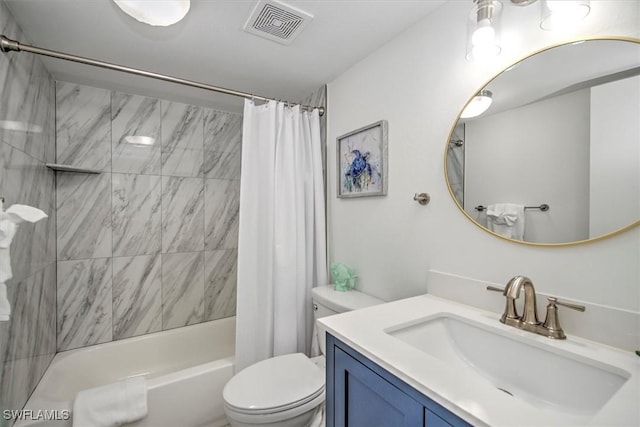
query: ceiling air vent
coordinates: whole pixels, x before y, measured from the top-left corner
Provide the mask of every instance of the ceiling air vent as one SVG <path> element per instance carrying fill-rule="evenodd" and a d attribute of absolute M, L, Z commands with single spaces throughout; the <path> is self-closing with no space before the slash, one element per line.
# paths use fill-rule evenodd
<path fill-rule="evenodd" d="M 313 19 L 312 15 L 286 4 L 276 0 L 260 0 L 242 29 L 247 32 L 276 42 L 281 44 L 288 45 L 292 43 L 306 25 Z"/>

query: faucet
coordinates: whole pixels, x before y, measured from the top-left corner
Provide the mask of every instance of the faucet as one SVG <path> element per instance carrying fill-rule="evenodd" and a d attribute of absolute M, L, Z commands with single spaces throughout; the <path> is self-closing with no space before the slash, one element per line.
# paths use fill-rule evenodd
<path fill-rule="evenodd" d="M 500 320 L 504 324 L 555 339 L 565 339 L 566 337 L 559 323 L 557 311 L 557 305 L 559 305 L 584 312 L 586 307 L 559 301 L 554 297 L 549 297 L 548 300 L 546 319 L 543 323 L 538 320 L 537 311 L 537 306 L 535 290 L 532 280 L 524 276 L 514 276 L 507 284 L 505 288 L 500 288 L 492 286 L 487 286 L 486 290 L 502 292 L 506 299 L 506 306 Z M 524 312 L 522 316 L 518 314 L 515 303 L 519 296 L 522 288 L 524 288 Z"/>
<path fill-rule="evenodd" d="M 505 312 L 501 318 L 501 322 L 512 326 L 524 324 L 532 326 L 538 325 L 541 323 L 538 319 L 537 314 L 537 304 L 535 290 L 533 283 L 528 277 L 522 276 L 515 276 L 509 281 L 504 289 L 503 294 L 506 298 L 506 303 Z M 525 293 L 524 300 L 524 312 L 522 317 L 518 316 L 515 305 L 515 301 L 519 298 L 520 292 L 523 287 Z"/>

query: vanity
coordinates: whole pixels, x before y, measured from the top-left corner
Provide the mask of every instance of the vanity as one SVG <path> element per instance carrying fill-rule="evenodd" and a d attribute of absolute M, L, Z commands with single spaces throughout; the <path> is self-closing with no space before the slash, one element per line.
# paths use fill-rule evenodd
<path fill-rule="evenodd" d="M 327 419 L 333 419 L 333 425 L 379 426 L 425 426 L 434 427 L 457 426 L 470 426 L 467 422 L 420 392 L 332 335 L 327 335 Z"/>
<path fill-rule="evenodd" d="M 555 340 L 503 324 L 497 314 L 427 294 L 321 319 L 320 326 L 327 332 L 327 426 L 506 426 L 566 426 L 571 425 L 640 426 L 640 359 L 633 353 L 572 336 L 565 340 Z"/>

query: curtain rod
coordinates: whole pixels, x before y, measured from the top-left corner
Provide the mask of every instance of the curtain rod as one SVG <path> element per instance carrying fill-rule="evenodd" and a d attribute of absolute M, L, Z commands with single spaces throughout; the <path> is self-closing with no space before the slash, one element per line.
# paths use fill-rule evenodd
<path fill-rule="evenodd" d="M 22 51 L 50 57 L 98 67 L 156 79 L 224 94 L 241 97 L 248 99 L 264 101 L 271 101 L 276 99 L 268 98 L 234 90 L 213 86 L 198 82 L 161 74 L 119 65 L 64 53 L 23 44 L 17 41 L 10 39 L 3 35 L 0 35 L 0 50 L 5 53 L 13 51 L 19 52 Z M 304 109 L 309 110 L 318 109 L 321 117 L 326 112 L 324 107 L 315 107 L 294 103 L 290 103 L 293 105 L 299 105 Z"/>

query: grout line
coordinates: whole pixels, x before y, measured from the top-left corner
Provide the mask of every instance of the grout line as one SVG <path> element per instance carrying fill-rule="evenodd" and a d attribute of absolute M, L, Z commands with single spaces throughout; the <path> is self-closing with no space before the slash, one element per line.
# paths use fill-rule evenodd
<path fill-rule="evenodd" d="M 112 89 L 109 93 L 109 145 L 110 159 L 109 157 L 110 170 L 109 172 L 111 181 L 110 202 L 110 211 L 111 247 L 111 256 L 109 257 L 111 260 L 111 333 L 112 331 L 111 341 L 115 341 L 115 337 L 116 333 L 115 329 L 114 300 L 114 290 L 113 286 L 114 276 L 114 268 L 113 255 L 115 250 L 114 233 L 114 207 L 113 194 L 114 190 L 113 173 L 113 100 L 114 92 Z"/>
<path fill-rule="evenodd" d="M 163 270 L 164 257 L 163 252 L 164 206 L 163 202 L 164 198 L 164 180 L 162 175 L 163 169 L 163 114 L 162 107 L 163 105 L 162 100 L 158 100 L 158 114 L 159 123 L 158 136 L 160 143 L 160 223 L 160 254 L 159 252 L 160 260 L 160 297 L 161 301 L 160 310 L 160 317 L 161 331 L 165 331 L 164 307 L 165 309 L 164 280 L 164 268 Z"/>
<path fill-rule="evenodd" d="M 54 238 L 55 244 L 55 273 L 54 280 L 56 288 L 55 293 L 54 309 L 55 315 L 55 344 L 56 354 L 58 351 L 59 338 L 58 323 L 58 226 L 59 222 L 58 207 L 58 184 L 57 175 L 53 170 L 54 180 L 54 194 L 55 226 Z M 53 142 L 54 148 L 53 152 L 55 161 L 57 161 L 57 81 L 53 81 Z"/>
<path fill-rule="evenodd" d="M 201 167 L 203 187 L 202 197 L 203 197 L 202 203 L 203 203 L 202 209 L 203 213 L 203 249 L 202 253 L 203 261 L 202 259 L 203 269 L 203 281 L 202 285 L 203 287 L 202 300 L 203 310 L 202 321 L 206 321 L 207 317 L 207 304 L 206 293 L 207 287 L 206 266 L 207 258 L 205 252 L 207 248 L 207 231 L 206 227 L 207 209 L 207 186 L 205 168 L 205 124 L 205 118 L 207 115 L 203 109 L 202 118 L 202 167 Z"/>

